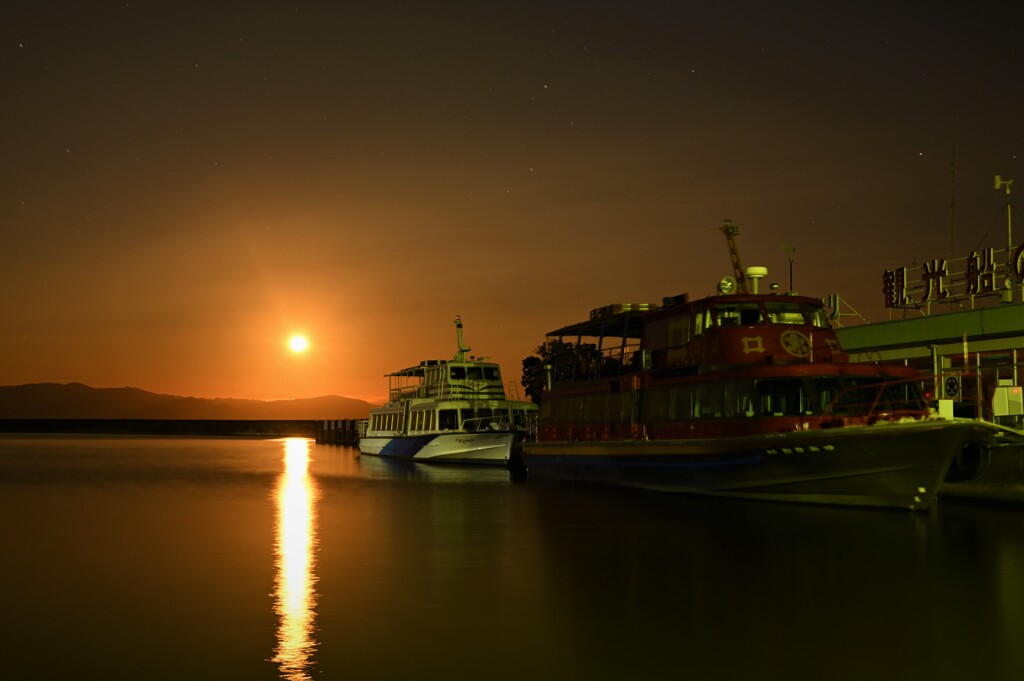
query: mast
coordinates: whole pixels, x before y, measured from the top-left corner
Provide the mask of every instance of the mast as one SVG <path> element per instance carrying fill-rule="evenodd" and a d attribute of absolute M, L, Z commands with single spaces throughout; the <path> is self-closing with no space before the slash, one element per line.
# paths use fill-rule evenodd
<path fill-rule="evenodd" d="M 462 362 L 466 361 L 466 353 L 471 350 L 471 348 L 463 345 L 462 329 L 463 327 L 460 315 L 456 315 L 455 322 L 457 333 L 457 342 L 458 350 L 454 358 L 454 361 Z"/>
<path fill-rule="evenodd" d="M 739 227 L 733 224 L 731 220 L 725 220 L 723 225 L 719 229 L 725 234 L 729 250 L 735 277 L 738 285 L 738 289 L 740 293 L 748 293 L 748 288 L 746 278 L 741 262 L 737 244 L 735 238 L 740 232 Z"/>

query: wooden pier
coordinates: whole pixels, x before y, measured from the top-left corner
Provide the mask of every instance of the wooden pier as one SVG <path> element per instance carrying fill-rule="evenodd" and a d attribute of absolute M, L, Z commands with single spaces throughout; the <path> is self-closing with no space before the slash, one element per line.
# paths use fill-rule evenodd
<path fill-rule="evenodd" d="M 357 445 L 360 437 L 365 434 L 367 422 L 365 419 L 335 419 L 333 420 L 316 420 L 315 425 L 315 439 L 317 443 L 345 445 Z"/>

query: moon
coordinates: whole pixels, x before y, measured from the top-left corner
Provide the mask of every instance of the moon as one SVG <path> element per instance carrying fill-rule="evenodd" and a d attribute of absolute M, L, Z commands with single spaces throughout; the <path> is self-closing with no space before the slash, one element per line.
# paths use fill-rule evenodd
<path fill-rule="evenodd" d="M 295 353 L 302 353 L 308 348 L 309 344 L 306 338 L 300 335 L 295 335 L 288 342 L 290 349 Z"/>

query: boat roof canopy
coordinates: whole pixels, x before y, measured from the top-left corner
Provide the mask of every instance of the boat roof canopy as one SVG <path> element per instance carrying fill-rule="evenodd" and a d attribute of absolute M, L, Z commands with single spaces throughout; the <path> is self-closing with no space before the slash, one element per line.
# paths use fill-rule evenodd
<path fill-rule="evenodd" d="M 627 303 L 604 306 L 591 311 L 590 319 L 547 332 L 546 337 L 612 337 L 638 339 L 643 336 L 643 318 L 652 313 L 657 318 L 673 312 L 672 308 L 690 303 L 688 295 L 683 294 L 664 298 L 661 305 L 646 303 Z M 774 294 L 735 294 L 711 296 L 692 302 L 696 305 L 712 305 L 772 302 L 811 304 L 821 307 L 821 301 L 814 298 L 792 294 L 778 295 Z"/>
<path fill-rule="evenodd" d="M 465 361 L 451 360 L 424 360 L 419 365 L 398 370 L 385 375 L 385 377 L 424 377 L 427 369 L 444 365 L 465 366 L 499 366 L 495 363 L 487 361 L 488 358 L 482 357 Z"/>
<path fill-rule="evenodd" d="M 398 370 L 385 375 L 385 377 L 400 376 L 409 377 L 413 377 L 417 376 L 421 377 L 425 375 L 425 370 L 430 367 L 437 366 L 446 363 L 445 360 L 423 360 L 419 365 Z"/>
<path fill-rule="evenodd" d="M 547 333 L 547 337 L 578 337 L 583 336 L 592 337 L 641 338 L 643 331 L 642 319 L 647 311 L 630 311 L 588 320 L 557 329 Z"/>

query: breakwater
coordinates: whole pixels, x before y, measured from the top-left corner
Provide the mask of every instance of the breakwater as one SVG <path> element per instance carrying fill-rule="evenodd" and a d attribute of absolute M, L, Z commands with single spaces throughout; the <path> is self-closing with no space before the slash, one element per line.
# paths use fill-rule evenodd
<path fill-rule="evenodd" d="M 357 445 L 360 436 L 365 430 L 365 419 L 301 420 L 223 420 L 143 419 L 0 419 L 0 433 L 41 434 L 148 435 L 177 436 L 298 437 L 314 438 L 318 443 L 348 445 Z"/>
<path fill-rule="evenodd" d="M 215 436 L 274 437 L 290 436 L 299 437 L 315 437 L 317 422 L 310 420 L 185 420 L 163 419 L 0 419 L 0 433 L 81 434 L 115 435 Z"/>

